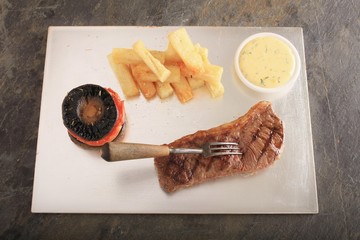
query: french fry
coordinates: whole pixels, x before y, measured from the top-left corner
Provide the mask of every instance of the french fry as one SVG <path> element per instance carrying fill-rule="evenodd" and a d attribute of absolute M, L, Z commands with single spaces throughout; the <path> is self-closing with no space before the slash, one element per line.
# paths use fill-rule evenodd
<path fill-rule="evenodd" d="M 165 64 L 176 64 L 177 62 L 181 62 L 182 60 L 175 50 L 171 44 L 172 43 L 168 43 L 168 46 L 165 52 Z"/>
<path fill-rule="evenodd" d="M 145 63 L 140 63 L 138 64 L 132 64 L 131 67 L 132 73 L 134 77 L 135 78 L 139 81 L 150 82 L 154 82 L 158 81 L 158 79 L 157 77 Z"/>
<path fill-rule="evenodd" d="M 171 83 L 171 85 L 175 92 L 175 93 L 180 101 L 180 102 L 184 103 L 192 99 L 193 97 L 192 89 L 184 76 L 181 76 L 180 81 L 181 82 Z"/>
<path fill-rule="evenodd" d="M 151 55 L 155 57 L 153 58 L 155 58 L 160 61 L 161 64 L 164 64 L 165 62 L 165 52 L 161 51 L 158 51 L 150 50 Z"/>
<path fill-rule="evenodd" d="M 142 81 L 134 77 L 135 82 L 136 80 L 137 85 L 141 92 L 144 96 L 145 98 L 149 99 L 153 98 L 156 94 L 156 88 L 153 82 L 146 81 Z M 133 73 L 134 66 L 137 66 L 135 65 L 129 65 L 131 66 L 131 70 Z"/>
<path fill-rule="evenodd" d="M 164 65 L 149 52 L 145 47 L 144 43 L 140 40 L 133 45 L 134 52 L 135 51 L 145 63 L 158 78 L 161 82 L 165 82 L 171 73 L 168 69 L 166 69 Z"/>
<path fill-rule="evenodd" d="M 141 58 L 131 49 L 123 48 L 114 48 L 112 51 L 111 55 L 112 55 L 113 62 L 117 64 L 136 64 L 141 62 Z"/>
<path fill-rule="evenodd" d="M 139 91 L 133 78 L 129 68 L 125 65 L 123 64 L 118 64 L 114 63 L 111 53 L 109 56 L 108 54 L 108 60 L 113 71 L 120 84 L 121 87 L 124 94 L 127 98 L 138 96 L 140 92 Z"/>
<path fill-rule="evenodd" d="M 190 77 L 191 75 L 191 77 L 196 74 L 190 69 L 186 66 L 184 62 L 178 62 L 177 64 L 180 70 L 182 76 Z"/>
<path fill-rule="evenodd" d="M 175 92 L 180 102 L 185 103 L 193 98 L 193 94 L 192 90 L 205 86 L 213 98 L 221 97 L 224 93 L 224 87 L 221 81 L 223 70 L 221 66 L 211 64 L 208 57 L 209 53 L 208 49 L 203 47 L 199 43 L 194 44 L 184 27 L 172 32 L 168 36 L 168 45 L 165 51 L 148 50 L 140 39 L 130 48 L 114 48 L 108 58 L 111 66 L 121 86 L 126 97 L 137 96 L 140 92 L 148 99 L 153 98 L 156 94 L 162 99 L 169 97 Z"/>
<path fill-rule="evenodd" d="M 159 81 L 155 82 L 155 84 L 158 96 L 162 99 L 164 99 L 172 95 L 174 91 L 169 82 L 165 82 L 163 83 Z"/>
<path fill-rule="evenodd" d="M 165 66 L 171 73 L 167 80 L 165 81 L 171 83 L 177 82 L 180 82 L 181 72 L 180 73 L 180 68 L 178 66 L 174 65 L 165 65 Z"/>
<path fill-rule="evenodd" d="M 132 64 L 131 66 L 133 77 L 140 81 L 155 82 L 159 81 L 157 77 L 145 63 L 141 63 L 139 64 Z M 170 82 L 168 83 L 175 82 L 179 82 L 180 80 L 180 69 L 178 66 L 172 65 L 165 65 L 165 66 L 171 73 L 170 75 L 165 82 Z"/>
<path fill-rule="evenodd" d="M 213 98 L 217 98 L 222 96 L 224 93 L 224 88 L 221 82 L 221 81 L 217 82 L 206 82 L 205 84 L 208 89 L 208 90 Z"/>
<path fill-rule="evenodd" d="M 156 94 L 156 89 L 154 83 L 152 82 L 138 81 L 136 80 L 138 85 L 141 92 L 144 96 L 145 98 L 149 99 L 153 98 Z"/>
<path fill-rule="evenodd" d="M 194 78 L 202 80 L 206 82 L 220 82 L 222 77 L 223 69 L 223 67 L 215 65 L 209 64 L 205 66 L 205 72 L 201 73 L 202 74 L 197 74 L 193 76 Z"/>
<path fill-rule="evenodd" d="M 204 86 L 205 82 L 203 80 L 194 78 L 195 77 L 187 77 L 189 78 L 185 78 L 187 79 L 189 84 L 193 90 Z"/>
<path fill-rule="evenodd" d="M 200 73 L 204 71 L 203 61 L 202 58 L 199 53 L 198 53 L 191 40 L 184 27 L 179 29 L 170 33 L 168 36 L 169 41 L 171 45 L 177 53 L 180 56 L 184 63 L 187 67 L 193 74 Z"/>
<path fill-rule="evenodd" d="M 205 65 L 206 64 L 210 64 L 209 60 L 208 59 L 208 49 L 206 48 L 201 47 L 200 44 L 195 44 L 194 46 L 196 50 L 200 55 Z"/>
<path fill-rule="evenodd" d="M 224 93 L 224 88 L 221 82 L 222 72 L 223 74 L 223 68 L 219 66 L 210 64 L 205 65 L 205 72 L 194 76 L 193 78 L 195 79 L 202 80 L 204 81 L 207 88 L 213 98 L 217 98 L 223 95 Z"/>
<path fill-rule="evenodd" d="M 141 58 L 139 56 L 133 49 L 123 48 L 113 48 L 111 54 L 114 62 L 118 64 L 138 64 L 143 62 Z M 157 59 L 162 63 L 166 62 L 165 61 L 165 53 L 161 51 L 151 50 L 150 49 L 150 53 Z"/>

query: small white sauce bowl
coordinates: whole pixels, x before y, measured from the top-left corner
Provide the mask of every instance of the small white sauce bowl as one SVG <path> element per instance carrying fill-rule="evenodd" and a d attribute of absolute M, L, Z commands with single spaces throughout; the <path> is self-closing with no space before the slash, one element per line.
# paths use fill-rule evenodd
<path fill-rule="evenodd" d="M 236 73 L 242 82 L 249 88 L 257 92 L 262 93 L 277 93 L 286 91 L 290 89 L 294 84 L 298 78 L 300 73 L 301 65 L 299 54 L 297 50 L 289 40 L 280 35 L 274 33 L 266 32 L 261 32 L 263 33 L 258 33 L 250 36 L 243 41 L 239 46 L 236 52 L 234 60 L 234 65 Z M 239 60 L 240 54 L 245 45 L 254 39 L 258 38 L 260 37 L 274 37 L 280 40 L 286 44 L 291 50 L 294 57 L 295 65 L 294 71 L 292 75 L 286 84 L 277 87 L 271 88 L 261 87 L 254 84 L 247 79 L 242 72 L 239 64 Z"/>

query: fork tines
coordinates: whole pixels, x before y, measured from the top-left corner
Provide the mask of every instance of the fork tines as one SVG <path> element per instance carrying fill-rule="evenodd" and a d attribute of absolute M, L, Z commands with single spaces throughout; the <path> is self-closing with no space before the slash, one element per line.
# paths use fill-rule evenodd
<path fill-rule="evenodd" d="M 225 155 L 229 154 L 230 155 L 240 155 L 242 154 L 239 150 L 241 149 L 238 147 L 238 143 L 230 142 L 210 142 L 208 144 L 211 156 Z"/>
<path fill-rule="evenodd" d="M 221 145 L 225 146 L 224 145 L 234 146 L 238 146 L 238 143 L 232 142 L 209 142 L 210 147 L 211 146 Z"/>

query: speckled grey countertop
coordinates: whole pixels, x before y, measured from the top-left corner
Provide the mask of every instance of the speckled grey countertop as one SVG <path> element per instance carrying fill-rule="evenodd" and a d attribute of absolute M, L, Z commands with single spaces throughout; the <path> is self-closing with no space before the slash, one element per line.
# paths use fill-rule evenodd
<path fill-rule="evenodd" d="M 0 0 L 0 191 L 0 239 L 198 239 L 360 239 L 360 187 L 360 150 L 359 146 L 360 126 L 360 79 L 360 1 L 298 1 L 282 0 L 252 1 L 144 1 L 46 1 L 42 0 L 24 1 L 14 1 Z M 70 214 L 31 214 L 31 202 L 43 74 L 48 26 L 60 25 L 102 26 L 107 25 L 178 25 L 235 26 L 260 26 L 303 27 L 304 34 L 316 170 L 319 204 L 319 214 L 313 215 L 106 215 Z"/>

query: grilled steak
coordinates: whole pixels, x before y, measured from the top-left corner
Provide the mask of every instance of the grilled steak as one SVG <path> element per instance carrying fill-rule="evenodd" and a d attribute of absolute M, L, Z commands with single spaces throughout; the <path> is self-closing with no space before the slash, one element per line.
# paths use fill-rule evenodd
<path fill-rule="evenodd" d="M 169 144 L 170 147 L 199 148 L 206 142 L 212 142 L 216 141 L 225 142 L 235 142 L 239 143 L 240 151 L 244 154 L 240 155 L 229 155 L 206 158 L 199 154 L 172 154 L 166 157 L 159 157 L 154 160 L 158 175 L 160 186 L 167 192 L 172 192 L 182 188 L 189 187 L 202 182 L 239 173 L 253 173 L 270 165 L 279 158 L 283 144 L 284 136 L 283 124 L 273 111 L 270 102 L 262 101 L 253 106 L 245 115 L 233 121 L 208 130 L 197 131 L 196 133 L 185 136 Z"/>

